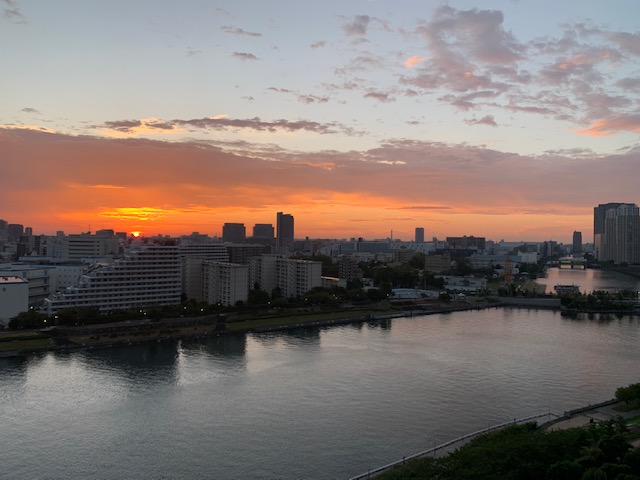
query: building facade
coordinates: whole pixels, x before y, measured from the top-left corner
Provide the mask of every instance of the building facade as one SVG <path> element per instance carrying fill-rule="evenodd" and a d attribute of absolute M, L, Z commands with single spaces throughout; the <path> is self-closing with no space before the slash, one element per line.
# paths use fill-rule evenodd
<path fill-rule="evenodd" d="M 249 269 L 248 265 L 243 265 L 231 263 L 226 263 L 210 261 L 203 262 L 203 300 L 210 304 L 219 304 L 227 306 L 234 306 L 238 301 L 247 302 L 249 289 L 248 287 Z"/>
<path fill-rule="evenodd" d="M 16 276 L 0 276 L 0 325 L 7 326 L 10 319 L 23 312 L 28 311 L 29 306 L 28 304 L 29 288 L 27 279 Z"/>
<path fill-rule="evenodd" d="M 614 209 L 608 209 L 606 212 L 604 233 L 601 236 L 599 254 L 598 259 L 604 261 L 612 261 L 615 263 L 636 263 L 640 262 L 640 209 L 634 204 L 622 204 Z"/>
<path fill-rule="evenodd" d="M 77 287 L 71 287 L 62 292 L 57 293 L 44 300 L 43 312 L 52 315 L 61 309 L 75 307 L 97 307 L 103 313 L 126 310 L 139 307 L 180 305 L 181 299 L 181 266 L 178 247 L 152 244 L 143 244 L 132 248 L 125 256 L 107 265 L 96 265 L 81 276 Z"/>
<path fill-rule="evenodd" d="M 294 218 L 292 215 L 281 212 L 277 212 L 276 233 L 276 248 L 278 252 L 286 250 L 294 243 Z"/>
<path fill-rule="evenodd" d="M 301 296 L 313 288 L 322 286 L 322 263 L 320 262 L 286 258 L 280 255 L 263 255 L 250 259 L 249 281 L 252 288 L 256 286 L 270 294 L 274 289 L 279 288 L 286 299 Z"/>
<path fill-rule="evenodd" d="M 246 229 L 244 223 L 224 223 L 222 231 L 222 238 L 223 242 L 228 243 L 244 243 L 246 239 Z"/>

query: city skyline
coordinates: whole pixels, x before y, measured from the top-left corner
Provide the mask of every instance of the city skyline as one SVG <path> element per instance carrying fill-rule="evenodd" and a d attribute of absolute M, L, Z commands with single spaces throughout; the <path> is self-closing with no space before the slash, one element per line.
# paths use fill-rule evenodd
<path fill-rule="evenodd" d="M 34 233 L 77 232 L 109 228 L 146 235 L 204 233 L 221 236 L 224 223 L 276 224 L 275 212 L 288 212 L 296 218 L 296 238 L 394 237 L 410 240 L 421 226 L 426 238 L 471 235 L 495 239 L 538 241 L 556 239 L 570 244 L 574 230 L 593 238 L 593 206 L 610 202 L 639 203 L 637 181 L 640 171 L 640 63 L 640 35 L 632 1 L 570 3 L 461 1 L 452 6 L 443 1 L 354 2 L 187 2 L 180 5 L 165 1 L 113 2 L 107 6 L 83 2 L 49 2 L 0 1 L 0 49 L 6 68 L 0 86 L 8 94 L 0 109 L 0 201 L 5 207 L 2 218 L 33 227 Z"/>

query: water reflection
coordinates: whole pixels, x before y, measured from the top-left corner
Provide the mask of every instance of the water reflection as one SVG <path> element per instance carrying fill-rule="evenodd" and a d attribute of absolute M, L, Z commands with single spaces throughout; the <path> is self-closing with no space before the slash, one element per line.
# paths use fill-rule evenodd
<path fill-rule="evenodd" d="M 547 270 L 547 276 L 536 280 L 539 285 L 545 285 L 545 293 L 555 293 L 554 286 L 560 284 L 577 285 L 582 293 L 590 293 L 596 290 L 601 290 L 613 292 L 624 289 L 631 290 L 640 290 L 640 279 L 624 274 L 610 270 L 588 269 L 584 270 L 580 269 L 562 269 L 555 267 Z"/>

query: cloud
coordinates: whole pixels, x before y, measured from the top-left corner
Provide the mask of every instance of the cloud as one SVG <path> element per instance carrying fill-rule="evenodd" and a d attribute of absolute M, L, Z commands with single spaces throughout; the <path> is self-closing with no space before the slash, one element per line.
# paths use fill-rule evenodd
<path fill-rule="evenodd" d="M 252 32 L 246 31 L 240 28 L 236 28 L 229 26 L 222 26 L 220 29 L 222 32 L 238 36 L 255 37 L 260 37 L 263 35 L 260 33 L 256 32 Z"/>
<path fill-rule="evenodd" d="M 37 109 L 30 107 L 26 107 L 22 109 L 21 108 L 21 112 L 26 113 L 32 113 L 39 114 L 42 113 L 37 110 Z"/>
<path fill-rule="evenodd" d="M 15 0 L 2 0 L 5 5 L 4 12 L 4 17 L 10 22 L 16 24 L 26 24 L 27 20 L 18 7 Z"/>
<path fill-rule="evenodd" d="M 627 32 L 612 32 L 608 34 L 609 38 L 618 44 L 621 48 L 627 52 L 640 57 L 640 33 L 636 33 L 632 34 Z"/>
<path fill-rule="evenodd" d="M 399 83 L 422 93 L 439 93 L 438 100 L 460 110 L 473 111 L 488 107 L 509 112 L 535 114 L 579 125 L 592 124 L 595 120 L 629 116 L 629 107 L 640 100 L 640 83 L 637 76 L 618 77 L 623 65 L 630 67 L 637 62 L 629 57 L 640 53 L 640 34 L 612 31 L 580 23 L 564 26 L 560 37 L 544 37 L 525 42 L 519 40 L 512 32 L 505 29 L 503 13 L 495 10 L 459 10 L 449 6 L 442 6 L 435 9 L 431 19 L 415 30 L 425 42 L 424 61 L 404 63 L 411 72 L 403 71 L 399 76 Z"/>
<path fill-rule="evenodd" d="M 268 87 L 267 90 L 272 91 L 277 93 L 290 94 L 295 96 L 299 102 L 307 104 L 320 103 L 325 103 L 329 102 L 329 97 L 325 96 L 319 96 L 311 94 L 301 94 L 293 91 L 289 89 L 272 87 Z"/>
<path fill-rule="evenodd" d="M 370 98 L 378 101 L 383 103 L 387 103 L 395 101 L 395 99 L 388 93 L 375 91 L 371 91 L 364 94 L 364 98 Z"/>
<path fill-rule="evenodd" d="M 370 16 L 364 15 L 357 15 L 350 21 L 342 26 L 343 31 L 346 35 L 355 36 L 362 36 L 366 35 L 369 24 L 371 20 Z"/>
<path fill-rule="evenodd" d="M 202 50 L 191 48 L 193 47 L 187 47 L 185 55 L 188 57 L 198 56 L 203 53 Z"/>
<path fill-rule="evenodd" d="M 637 133 L 640 133 L 640 115 L 628 115 L 624 116 L 619 116 L 606 119 L 602 119 L 595 122 L 588 128 L 583 130 L 578 130 L 577 133 L 585 135 L 596 136 L 607 136 L 622 132 L 623 131 L 629 131 Z"/>
<path fill-rule="evenodd" d="M 486 125 L 494 127 L 498 126 L 494 119 L 493 115 L 487 115 L 480 119 L 473 119 L 467 120 L 464 122 L 470 125 Z"/>
<path fill-rule="evenodd" d="M 404 63 L 404 64 L 407 68 L 412 69 L 416 64 L 424 62 L 426 60 L 424 57 L 416 56 L 412 56 L 407 59 Z"/>
<path fill-rule="evenodd" d="M 250 60 L 248 61 L 260 60 L 256 56 L 250 53 L 240 52 L 233 52 L 232 56 L 241 60 L 245 61 Z"/>
<path fill-rule="evenodd" d="M 637 179 L 640 174 L 640 149 L 633 149 L 613 155 L 557 151 L 538 156 L 523 156 L 467 145 L 399 139 L 390 139 L 369 150 L 296 152 L 269 145 L 258 145 L 245 142 L 177 142 L 73 136 L 15 129 L 0 129 L 0 152 L 14 161 L 3 164 L 3 174 L 0 180 L 0 202 L 11 203 L 13 217 L 38 229 L 83 231 L 89 222 L 93 227 L 130 231 L 141 222 L 156 233 L 186 233 L 205 225 L 220 225 L 226 221 L 267 223 L 280 207 L 293 212 L 301 235 L 354 235 L 401 229 L 393 223 L 402 217 L 405 231 L 421 224 L 434 224 L 458 216 L 446 231 L 432 233 L 438 235 L 472 234 L 481 236 L 506 235 L 515 228 L 546 227 L 546 239 L 554 217 L 572 221 L 565 235 L 576 229 L 588 230 L 592 220 L 592 206 L 610 197 L 613 184 L 620 199 L 637 197 Z M 575 179 L 575 172 L 580 171 L 580 189 L 565 188 Z M 355 232 L 347 218 L 366 219 Z"/>
<path fill-rule="evenodd" d="M 326 41 L 319 41 L 312 43 L 310 46 L 311 49 L 315 49 L 324 48 L 326 45 Z"/>
<path fill-rule="evenodd" d="M 107 131 L 113 131 L 125 134 L 134 134 L 173 133 L 177 133 L 179 131 L 173 123 L 153 118 L 147 118 L 149 119 L 135 120 L 128 120 L 108 121 L 101 125 L 94 125 L 93 128 L 100 129 L 104 129 Z"/>

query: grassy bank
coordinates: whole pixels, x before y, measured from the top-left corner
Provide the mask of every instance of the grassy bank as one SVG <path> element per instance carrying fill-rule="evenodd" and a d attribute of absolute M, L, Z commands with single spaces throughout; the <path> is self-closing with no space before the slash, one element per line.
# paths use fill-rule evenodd
<path fill-rule="evenodd" d="M 28 331 L 26 332 L 0 332 L 0 353 L 24 350 L 28 350 L 50 348 L 55 345 L 52 339 L 43 333 Z"/>

